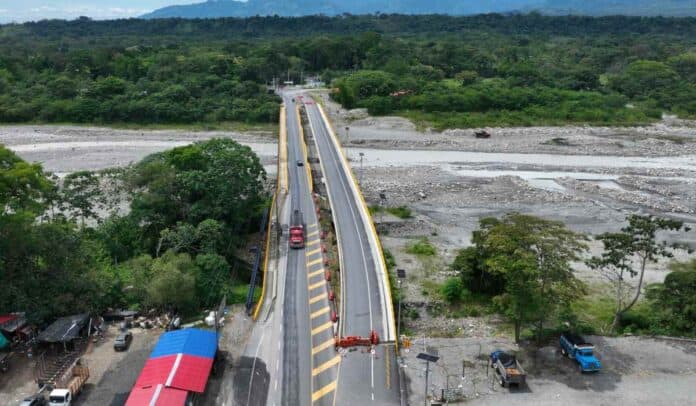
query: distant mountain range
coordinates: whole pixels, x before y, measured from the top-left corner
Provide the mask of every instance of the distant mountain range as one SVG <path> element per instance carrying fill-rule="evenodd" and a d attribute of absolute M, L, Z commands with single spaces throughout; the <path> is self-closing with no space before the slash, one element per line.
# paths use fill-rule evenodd
<path fill-rule="evenodd" d="M 284 16 L 298 16 L 324 14 L 330 16 L 347 13 L 354 14 L 394 13 L 401 14 L 435 14 L 466 15 L 495 12 L 500 13 L 539 11 L 544 14 L 555 15 L 565 15 L 570 14 L 595 16 L 616 15 L 651 16 L 696 16 L 696 0 L 457 0 L 286 0 L 250 0 L 246 1 L 226 0 L 209 0 L 202 3 L 164 7 L 142 16 L 142 18 L 169 18 L 173 17 L 188 18 L 242 17 L 275 15 Z"/>

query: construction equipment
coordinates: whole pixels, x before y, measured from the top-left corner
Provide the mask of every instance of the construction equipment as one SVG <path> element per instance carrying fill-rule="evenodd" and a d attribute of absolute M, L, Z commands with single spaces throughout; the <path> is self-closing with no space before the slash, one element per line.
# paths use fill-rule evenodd
<path fill-rule="evenodd" d="M 79 394 L 90 375 L 89 370 L 85 365 L 75 364 L 73 367 L 65 385 L 61 388 L 55 388 L 50 392 L 49 399 L 49 406 L 70 406 L 73 402 L 74 398 Z"/>
<path fill-rule="evenodd" d="M 593 354 L 594 345 L 585 341 L 581 336 L 570 333 L 563 333 L 560 337 L 561 354 L 575 360 L 579 365 L 580 372 L 595 372 L 601 370 L 601 363 Z"/>
<path fill-rule="evenodd" d="M 346 348 L 360 346 L 364 346 L 369 347 L 378 345 L 380 341 L 379 337 L 376 331 L 372 330 L 370 333 L 369 337 L 356 336 L 338 337 L 335 338 L 335 347 L 340 348 Z"/>
<path fill-rule="evenodd" d="M 514 355 L 504 352 L 500 350 L 496 350 L 489 355 L 489 363 L 496 373 L 498 381 L 502 387 L 508 387 L 511 385 L 523 385 L 526 381 L 526 373 Z"/>

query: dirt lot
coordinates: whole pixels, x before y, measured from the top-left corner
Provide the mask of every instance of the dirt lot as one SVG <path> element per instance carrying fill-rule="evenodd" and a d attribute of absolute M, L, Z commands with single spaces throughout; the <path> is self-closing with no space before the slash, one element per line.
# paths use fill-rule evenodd
<path fill-rule="evenodd" d="M 467 404 L 482 405 L 496 405 L 511 401 L 516 405 L 613 405 L 645 404 L 654 405 L 679 405 L 692 404 L 694 399 L 693 385 L 696 381 L 696 344 L 635 337 L 608 338 L 591 336 L 587 338 L 596 345 L 596 354 L 603 364 L 603 370 L 598 373 L 588 373 L 580 374 L 574 361 L 562 356 L 556 343 L 552 343 L 533 352 L 519 348 L 505 338 L 489 337 L 449 339 L 416 339 L 410 351 L 404 354 L 404 368 L 409 378 L 410 404 L 420 404 L 423 400 L 425 374 L 423 362 L 415 358 L 416 353 L 424 351 L 436 351 L 442 359 L 435 365 L 430 365 L 429 394 L 439 397 L 447 385 L 460 393 Z M 487 365 L 487 354 L 496 349 L 517 351 L 518 358 L 528 373 L 527 385 L 519 388 L 503 388 L 494 380 L 492 372 Z"/>
<path fill-rule="evenodd" d="M 77 405 L 100 405 L 119 406 L 125 403 L 129 393 L 152 350 L 163 330 L 156 328 L 147 330 L 138 328 L 129 329 L 133 334 L 133 340 L 128 351 L 116 352 L 113 348 L 113 341 L 118 332 L 117 325 L 110 325 L 104 339 L 91 347 L 83 357 L 90 369 L 90 378 L 83 393 L 77 399 Z"/>

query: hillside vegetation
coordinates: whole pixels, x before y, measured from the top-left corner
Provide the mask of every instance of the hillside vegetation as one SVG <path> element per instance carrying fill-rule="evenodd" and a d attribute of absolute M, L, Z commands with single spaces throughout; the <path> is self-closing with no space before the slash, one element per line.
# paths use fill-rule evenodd
<path fill-rule="evenodd" d="M 347 108 L 365 107 L 373 114 L 402 114 L 437 128 L 578 123 L 621 125 L 656 121 L 666 112 L 689 118 L 696 116 L 696 18 L 675 19 L 614 17 L 546 17 L 538 14 L 505 16 L 493 14 L 469 17 L 382 15 L 372 16 L 190 20 L 49 21 L 0 26 L 0 122 L 170 123 L 179 124 L 233 122 L 261 123 L 277 121 L 278 99 L 264 87 L 276 78 L 296 80 L 316 73 L 338 90 L 333 96 Z"/>

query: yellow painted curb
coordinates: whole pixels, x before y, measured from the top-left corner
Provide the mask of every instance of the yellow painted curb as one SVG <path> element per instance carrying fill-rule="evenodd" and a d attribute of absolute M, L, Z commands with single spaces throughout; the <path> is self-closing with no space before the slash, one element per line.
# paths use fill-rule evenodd
<path fill-rule="evenodd" d="M 266 239 L 264 261 L 262 275 L 262 287 L 261 296 L 254 310 L 252 318 L 255 322 L 256 321 L 261 308 L 264 301 L 266 288 L 267 275 L 269 255 L 269 251 L 271 238 L 270 234 L 271 232 L 271 222 L 272 214 L 274 210 L 276 202 L 276 195 L 274 194 L 271 206 L 269 213 L 268 222 L 266 233 Z"/>

